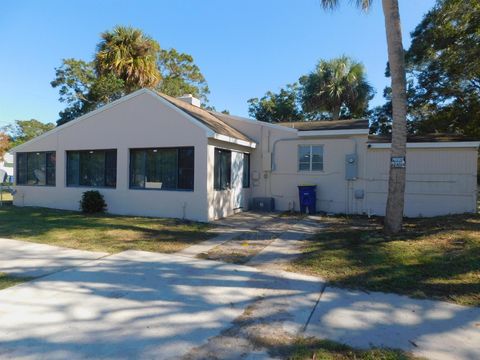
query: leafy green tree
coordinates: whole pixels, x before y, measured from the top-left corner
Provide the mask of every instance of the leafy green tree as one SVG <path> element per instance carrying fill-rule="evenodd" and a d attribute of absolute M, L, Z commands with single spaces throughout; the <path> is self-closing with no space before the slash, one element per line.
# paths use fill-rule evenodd
<path fill-rule="evenodd" d="M 2 131 L 0 131 L 0 161 L 3 161 L 4 157 L 4 154 L 10 149 L 11 145 L 10 137 L 4 132 Z"/>
<path fill-rule="evenodd" d="M 101 76 L 97 76 L 93 63 L 74 59 L 64 59 L 62 66 L 56 69 L 56 78 L 50 83 L 54 88 L 58 87 L 60 96 L 59 100 L 67 104 L 66 108 L 60 112 L 60 118 L 57 122 L 58 126 L 76 118 L 103 105 L 119 98 L 127 92 L 125 92 L 123 80 L 117 78 L 112 74 L 108 74 Z"/>
<path fill-rule="evenodd" d="M 188 93 L 201 98 L 206 104 L 209 91 L 204 77 L 190 55 L 178 52 L 174 49 L 168 50 L 161 50 L 157 42 L 144 34 L 139 29 L 118 26 L 112 30 L 102 34 L 102 40 L 97 46 L 97 52 L 92 62 L 75 59 L 64 59 L 61 66 L 55 69 L 55 78 L 51 83 L 52 87 L 59 89 L 60 101 L 66 103 L 67 107 L 59 113 L 60 118 L 56 125 L 61 125 L 142 87 L 149 87 L 154 88 L 172 96 L 179 96 Z"/>
<path fill-rule="evenodd" d="M 382 0 L 382 6 L 384 14 L 385 26 L 387 42 L 388 58 L 391 72 L 392 102 L 392 134 L 391 157 L 395 158 L 399 157 L 406 158 L 407 125 L 407 106 L 405 57 L 402 42 L 402 38 L 398 0 Z M 390 167 L 388 184 L 389 184 L 384 229 L 387 234 L 400 232 L 402 228 L 406 174 L 406 167 Z M 332 9 L 338 5 L 341 0 L 320 0 L 323 7 L 327 9 Z M 368 10 L 373 0 L 356 0 L 356 5 L 364 10 Z"/>
<path fill-rule="evenodd" d="M 157 59 L 160 48 L 158 42 L 144 34 L 141 30 L 130 27 L 117 26 L 111 31 L 107 31 L 101 34 L 102 39 L 97 46 L 97 51 L 94 62 L 96 72 L 98 76 L 105 76 L 112 74 L 119 79 L 123 80 L 126 92 L 128 93 L 143 87 L 147 87 L 154 88 L 161 81 L 161 76 L 156 64 Z"/>
<path fill-rule="evenodd" d="M 421 133 L 436 132 L 458 133 L 473 136 L 480 136 L 480 2 L 476 1 L 454 0 L 438 0 L 436 6 L 426 14 L 412 34 L 412 42 L 407 54 L 410 71 L 416 82 L 414 101 L 415 108 L 422 109 L 422 113 L 416 114 L 417 132 Z"/>
<path fill-rule="evenodd" d="M 43 123 L 35 119 L 29 120 L 17 120 L 11 125 L 7 125 L 3 130 L 9 137 L 11 141 L 11 147 L 17 146 L 38 136 L 39 136 L 55 127 L 55 125 L 51 123 Z"/>
<path fill-rule="evenodd" d="M 161 75 L 161 80 L 157 87 L 160 92 L 176 97 L 181 96 L 186 94 L 190 94 L 200 99 L 207 104 L 208 100 L 209 89 L 205 79 L 199 68 L 194 62 L 193 58 L 190 54 L 180 53 L 174 49 L 165 50 L 161 49 L 159 55 L 157 65 Z"/>
<path fill-rule="evenodd" d="M 329 61 L 323 60 L 320 61 L 313 72 L 300 78 L 301 90 L 301 100 L 304 111 L 314 118 L 322 117 L 325 113 L 330 117 L 335 120 L 342 118 L 361 117 L 366 115 L 368 107 L 368 103 L 372 98 L 374 93 L 373 89 L 368 83 L 366 79 L 365 70 L 363 65 L 346 56 L 344 56 Z"/>
<path fill-rule="evenodd" d="M 249 108 L 249 115 L 257 120 L 271 123 L 280 122 L 287 122 L 300 121 L 304 120 L 304 117 L 298 101 L 298 84 L 291 84 L 280 90 L 279 93 L 274 93 L 269 91 L 261 98 L 252 98 L 248 100 Z"/>

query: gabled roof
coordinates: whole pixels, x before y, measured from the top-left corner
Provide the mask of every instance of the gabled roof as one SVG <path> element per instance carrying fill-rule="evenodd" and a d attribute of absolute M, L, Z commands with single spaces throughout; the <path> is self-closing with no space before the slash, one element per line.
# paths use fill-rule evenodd
<path fill-rule="evenodd" d="M 364 119 L 351 119 L 349 120 L 319 120 L 313 121 L 291 122 L 281 122 L 276 124 L 283 126 L 296 129 L 299 131 L 310 131 L 333 130 L 346 130 L 367 129 L 369 128 L 369 124 L 368 120 Z"/>
<path fill-rule="evenodd" d="M 191 116 L 216 133 L 222 135 L 230 137 L 249 142 L 254 142 L 245 135 L 222 120 L 220 117 L 213 115 L 213 113 L 206 110 L 193 105 L 188 104 L 186 102 L 162 93 L 157 92 L 158 95 L 186 113 Z"/>
<path fill-rule="evenodd" d="M 217 139 L 255 148 L 256 143 L 240 132 L 214 116 L 206 110 L 196 107 L 185 102 L 158 92 L 143 88 L 125 96 L 77 118 L 53 129 L 37 137 L 10 150 L 11 154 L 17 152 L 21 149 L 41 139 L 61 131 L 82 121 L 98 114 L 128 100 L 132 99 L 137 96 L 143 94 L 149 94 L 162 102 L 174 107 L 177 110 L 183 113 L 188 117 L 190 121 L 196 123 L 207 130 Z"/>

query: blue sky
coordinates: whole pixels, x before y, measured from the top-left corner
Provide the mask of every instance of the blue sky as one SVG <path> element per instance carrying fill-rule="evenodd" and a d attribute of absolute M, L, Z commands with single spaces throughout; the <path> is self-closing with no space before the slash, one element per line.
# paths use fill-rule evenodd
<path fill-rule="evenodd" d="M 58 91 L 49 85 L 54 76 L 54 68 L 60 65 L 62 59 L 71 57 L 91 60 L 100 33 L 118 24 L 138 27 L 158 41 L 162 48 L 172 48 L 191 54 L 205 76 L 211 90 L 210 103 L 220 110 L 227 109 L 233 114 L 244 116 L 248 114 L 247 99 L 254 97 L 260 97 L 268 90 L 276 91 L 286 84 L 296 81 L 298 77 L 312 70 L 319 59 L 327 59 L 346 54 L 365 64 L 369 81 L 378 93 L 370 106 L 383 103 L 382 90 L 390 81 L 383 76 L 387 57 L 383 15 L 380 0 L 375 0 L 372 10 L 366 15 L 344 0 L 337 12 L 323 11 L 318 0 L 205 0 L 147 1 L 93 0 L 71 1 L 60 0 L 28 1 L 17 0 L 2 2 L 0 14 L 0 31 L 2 47 L 0 59 L 0 127 L 18 119 L 35 118 L 44 122 L 55 121 L 64 105 L 58 101 Z M 400 0 L 402 27 L 405 48 L 409 46 L 409 34 L 421 20 L 423 14 L 434 5 L 435 0 Z"/>

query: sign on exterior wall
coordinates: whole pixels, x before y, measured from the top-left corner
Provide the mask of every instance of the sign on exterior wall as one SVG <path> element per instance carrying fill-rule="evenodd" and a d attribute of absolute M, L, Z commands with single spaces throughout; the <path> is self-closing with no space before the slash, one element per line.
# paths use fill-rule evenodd
<path fill-rule="evenodd" d="M 391 157 L 391 167 L 394 168 L 405 168 L 406 166 L 406 161 L 405 157 Z"/>

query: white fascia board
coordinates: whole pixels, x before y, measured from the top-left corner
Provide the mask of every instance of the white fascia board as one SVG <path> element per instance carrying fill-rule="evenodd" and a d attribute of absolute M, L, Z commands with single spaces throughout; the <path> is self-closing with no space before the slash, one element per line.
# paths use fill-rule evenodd
<path fill-rule="evenodd" d="M 468 142 L 435 142 L 413 143 L 407 143 L 406 146 L 408 148 L 471 148 L 478 148 L 480 145 L 480 141 L 472 141 Z M 384 149 L 391 148 L 391 143 L 370 143 L 367 147 L 374 149 Z"/>
<path fill-rule="evenodd" d="M 79 122 L 96 115 L 113 107 L 119 104 L 131 99 L 148 91 L 147 89 L 140 89 L 117 100 L 105 105 L 101 107 L 77 118 L 55 128 L 39 136 L 14 148 L 10 149 L 8 152 L 15 153 L 24 148 L 42 139 L 65 129 L 78 123 Z"/>
<path fill-rule="evenodd" d="M 356 135 L 368 135 L 369 133 L 369 129 L 347 129 L 343 130 L 322 130 L 302 131 L 298 131 L 298 136 L 301 137 L 325 136 L 333 136 Z"/>
<path fill-rule="evenodd" d="M 213 136 L 209 136 L 214 139 L 218 140 L 235 144 L 243 146 L 252 148 L 256 148 L 256 143 L 243 140 L 216 133 L 214 133 Z"/>

